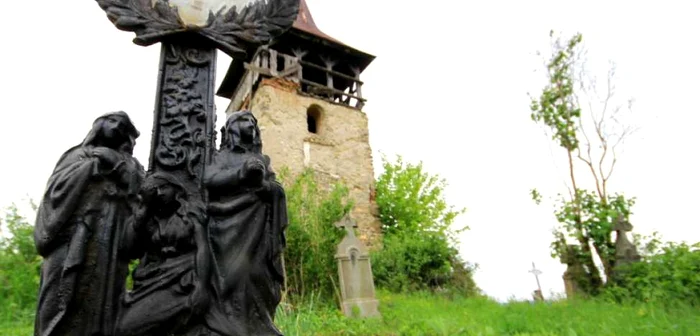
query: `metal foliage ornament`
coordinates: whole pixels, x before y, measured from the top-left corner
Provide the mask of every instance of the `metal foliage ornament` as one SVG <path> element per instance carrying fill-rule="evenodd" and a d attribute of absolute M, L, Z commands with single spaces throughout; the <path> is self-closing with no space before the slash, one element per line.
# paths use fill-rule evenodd
<path fill-rule="evenodd" d="M 271 38 L 280 34 L 290 27 L 296 18 L 299 8 L 299 0 L 96 0 L 98 4 L 106 13 L 108 18 L 118 29 L 135 33 L 134 43 L 141 46 L 148 46 L 159 42 L 167 36 L 185 32 L 195 32 L 215 42 L 221 50 L 232 56 L 246 53 L 249 46 L 268 44 Z M 206 19 L 202 20 L 202 15 L 206 15 Z"/>

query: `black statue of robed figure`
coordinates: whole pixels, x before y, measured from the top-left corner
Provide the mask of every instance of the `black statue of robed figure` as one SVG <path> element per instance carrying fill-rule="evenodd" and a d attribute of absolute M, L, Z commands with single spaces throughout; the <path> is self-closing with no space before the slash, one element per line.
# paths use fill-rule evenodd
<path fill-rule="evenodd" d="M 212 288 L 214 297 L 205 318 L 212 335 L 282 335 L 273 322 L 276 308 L 280 301 L 284 275 L 281 252 L 285 246 L 285 231 L 287 224 L 287 213 L 285 193 L 282 187 L 275 179 L 268 156 L 262 154 L 262 141 L 256 119 L 250 111 L 242 111 L 231 114 L 223 130 L 221 147 L 205 171 L 204 184 L 209 194 L 208 212 L 209 216 L 208 239 L 212 253 Z"/>
<path fill-rule="evenodd" d="M 128 271 L 128 260 L 119 255 L 121 235 L 135 205 L 140 184 L 144 174 L 142 165 L 131 155 L 139 133 L 126 113 L 120 111 L 106 114 L 96 119 L 91 130 L 82 143 L 66 151 L 60 158 L 47 184 L 46 190 L 38 209 L 35 227 L 35 242 L 38 252 L 44 259 L 41 269 L 41 280 L 35 326 L 35 336 L 82 335 L 112 335 L 120 299 Z"/>
<path fill-rule="evenodd" d="M 35 326 L 35 336 L 194 336 L 283 335 L 274 324 L 275 310 L 280 302 L 284 276 L 282 252 L 286 244 L 287 211 L 285 193 L 270 166 L 270 158 L 262 153 L 262 143 L 256 119 L 250 111 L 235 112 L 229 117 L 223 130 L 221 146 L 205 169 L 200 189 L 180 180 L 184 175 L 161 170 L 147 173 L 132 155 L 138 132 L 125 112 L 108 113 L 98 118 L 83 143 L 65 152 L 54 169 L 39 207 L 35 229 L 35 241 L 38 252 L 44 258 Z M 139 263 L 131 275 L 133 287 L 127 291 L 126 286 L 130 260 L 138 259 Z"/>
<path fill-rule="evenodd" d="M 182 183 L 172 174 L 157 172 L 148 176 L 142 189 L 142 204 L 134 219 L 126 228 L 124 238 L 125 250 L 129 257 L 141 260 L 132 275 L 133 289 L 125 294 L 115 335 L 125 336 L 136 335 L 201 335 L 200 330 L 204 327 L 199 319 L 209 300 L 207 285 L 209 278 L 209 253 L 204 226 L 206 218 L 206 208 L 199 195 L 189 195 Z"/>

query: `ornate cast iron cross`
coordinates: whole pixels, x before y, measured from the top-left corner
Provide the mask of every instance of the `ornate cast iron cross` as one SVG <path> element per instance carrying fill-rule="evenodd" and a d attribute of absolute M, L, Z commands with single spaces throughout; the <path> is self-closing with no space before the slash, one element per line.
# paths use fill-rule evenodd
<path fill-rule="evenodd" d="M 214 86 L 215 82 L 216 50 L 220 49 L 234 58 L 241 58 L 258 46 L 266 43 L 291 27 L 298 13 L 299 0 L 96 0 L 109 19 L 118 29 L 136 33 L 134 43 L 143 47 L 161 42 L 161 54 L 149 166 L 151 172 L 166 170 L 179 177 L 190 193 L 199 193 L 201 181 L 205 165 L 210 159 L 214 150 L 215 136 Z"/>

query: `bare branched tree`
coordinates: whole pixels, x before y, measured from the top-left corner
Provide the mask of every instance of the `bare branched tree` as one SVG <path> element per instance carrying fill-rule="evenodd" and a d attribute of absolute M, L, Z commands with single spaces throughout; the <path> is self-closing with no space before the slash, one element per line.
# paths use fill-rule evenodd
<path fill-rule="evenodd" d="M 588 66 L 586 47 L 581 46 L 582 50 L 578 53 L 577 66 L 573 67 L 574 77 L 578 85 L 574 93 L 575 102 L 582 110 L 582 116 L 579 120 L 580 134 L 584 136 L 577 151 L 577 156 L 590 170 L 598 194 L 602 201 L 607 201 L 607 185 L 613 173 L 622 149 L 622 145 L 629 136 L 636 132 L 637 128 L 630 123 L 629 117 L 632 113 L 634 102 L 632 98 L 621 100 L 617 95 L 615 83 L 616 77 L 616 63 L 609 61 L 607 76 L 603 88 L 599 88 L 597 77 Z"/>

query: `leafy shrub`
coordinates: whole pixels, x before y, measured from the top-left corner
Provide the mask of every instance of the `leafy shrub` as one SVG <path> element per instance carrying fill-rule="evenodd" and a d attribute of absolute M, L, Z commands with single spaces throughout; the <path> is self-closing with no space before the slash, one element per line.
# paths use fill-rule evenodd
<path fill-rule="evenodd" d="M 337 265 L 334 256 L 337 245 L 344 235 L 344 230 L 339 229 L 333 224 L 341 219 L 352 208 L 352 203 L 348 198 L 348 189 L 339 183 L 324 191 L 318 186 L 313 171 L 307 170 L 292 180 L 287 169 L 281 169 L 280 174 L 280 179 L 284 185 L 286 194 L 289 220 L 289 225 L 286 232 L 287 244 L 284 256 L 287 279 L 286 287 L 287 293 L 293 301 L 302 302 L 311 299 L 329 302 L 336 296 Z"/>
<path fill-rule="evenodd" d="M 18 207 L 14 204 L 6 209 L 4 219 L 0 219 L 0 227 L 8 231 L 0 237 L 0 304 L 2 316 L 1 320 L 13 320 L 29 313 L 33 313 L 36 304 L 40 278 L 40 272 L 41 258 L 36 251 L 33 238 L 33 226 L 23 217 L 19 214 Z"/>
<path fill-rule="evenodd" d="M 654 253 L 644 257 L 642 261 L 622 267 L 623 280 L 614 285 L 608 287 L 605 291 L 606 297 L 619 301 L 627 301 L 650 302 L 668 304 L 684 303 L 694 306 L 700 306 L 700 243 L 690 245 L 683 243 L 678 244 L 670 242 L 663 244 L 655 242 Z"/>
<path fill-rule="evenodd" d="M 445 284 L 451 275 L 451 266 L 449 262 L 449 255 L 444 255 L 449 249 L 443 237 L 434 233 L 428 233 L 420 239 L 416 239 L 415 235 L 402 233 L 385 235 L 383 250 L 375 254 L 372 262 L 376 285 L 397 292 L 425 289 Z"/>
<path fill-rule="evenodd" d="M 473 294 L 477 292 L 472 276 L 473 268 L 459 259 L 458 252 L 450 246 L 445 236 L 434 232 L 425 232 L 422 237 L 418 237 L 414 234 L 399 233 L 389 234 L 385 237 L 383 250 L 376 252 L 373 257 L 372 264 L 375 281 L 378 286 L 394 292 L 402 292 L 441 288 L 447 287 L 451 289 L 456 289 L 460 292 Z"/>
<path fill-rule="evenodd" d="M 478 292 L 472 278 L 473 268 L 461 259 L 456 248 L 457 244 L 456 234 L 465 228 L 456 231 L 453 227 L 454 219 L 465 210 L 456 209 L 445 201 L 443 193 L 447 183 L 436 175 L 431 175 L 423 171 L 422 163 L 415 164 L 405 163 L 399 155 L 395 163 L 389 162 L 383 157 L 383 172 L 377 180 L 376 197 L 384 238 L 382 249 L 372 252 L 373 271 L 377 285 L 396 292 L 421 289 L 442 289 L 446 287 L 467 294 L 474 294 Z"/>

